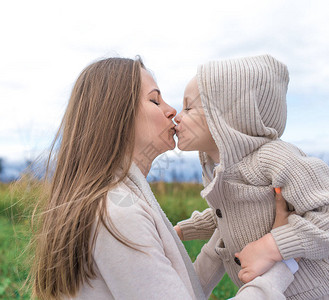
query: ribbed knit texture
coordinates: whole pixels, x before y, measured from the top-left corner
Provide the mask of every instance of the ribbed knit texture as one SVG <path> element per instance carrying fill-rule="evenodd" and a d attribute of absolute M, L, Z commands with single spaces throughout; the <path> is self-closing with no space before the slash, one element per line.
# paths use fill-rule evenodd
<path fill-rule="evenodd" d="M 284 259 L 295 257 L 304 257 L 300 262 L 300 269 L 295 275 L 295 279 L 286 292 L 287 299 L 315 299 L 329 293 L 329 167 L 319 159 L 306 157 L 304 153 L 292 145 L 279 140 L 284 130 L 286 119 L 286 94 L 289 77 L 287 67 L 269 55 L 214 62 L 198 67 L 198 85 L 209 128 L 220 152 L 220 164 L 213 175 L 214 162 L 204 153 L 200 153 L 205 188 L 201 193 L 212 209 L 220 209 L 222 217 L 216 219 L 221 238 L 215 249 L 222 260 L 228 274 L 237 285 L 242 285 L 237 276 L 240 268 L 234 261 L 234 253 L 241 251 L 246 244 L 259 238 L 271 231 L 275 214 L 274 187 L 281 187 L 283 197 L 294 206 L 297 215 L 290 216 L 288 225 L 272 230 L 273 236 Z M 192 232 L 194 227 L 202 226 L 202 214 L 197 217 L 180 223 L 184 236 L 197 236 L 199 231 Z M 203 238 L 206 234 L 203 228 L 198 237 Z M 204 224 L 210 223 L 207 212 Z M 210 224 L 209 232 L 213 231 Z"/>
<path fill-rule="evenodd" d="M 200 66 L 197 73 L 199 89 L 209 128 L 221 152 L 220 159 L 221 166 L 226 168 L 235 163 L 267 142 L 281 136 L 284 130 L 286 122 L 286 94 L 289 77 L 287 67 L 267 54 L 263 56 L 253 57 L 215 62 Z"/>
<path fill-rule="evenodd" d="M 194 211 L 192 215 L 190 220 L 187 220 L 183 222 L 178 222 L 177 225 L 179 225 L 182 231 L 183 235 L 183 240 L 187 241 L 188 240 L 192 240 L 200 238 L 201 235 L 203 240 L 209 240 L 217 226 L 216 222 L 216 218 L 211 208 L 207 208 L 202 214 L 198 211 Z"/>

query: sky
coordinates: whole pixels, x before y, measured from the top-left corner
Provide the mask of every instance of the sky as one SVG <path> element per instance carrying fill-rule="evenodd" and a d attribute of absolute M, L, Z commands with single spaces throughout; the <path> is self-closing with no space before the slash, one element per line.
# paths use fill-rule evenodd
<path fill-rule="evenodd" d="M 328 1 L 282 0 L 220 1 L 142 1 L 71 1 L 67 0 L 47 1 L 19 1 L 2 1 L 0 5 L 0 28 L 1 36 L 0 61 L 0 156 L 8 160 L 33 159 L 43 150 L 49 147 L 62 118 L 74 83 L 82 69 L 95 60 L 111 56 L 134 57 L 139 54 L 147 67 L 153 71 L 165 101 L 171 105 L 179 112 L 182 107 L 182 98 L 185 86 L 196 73 L 197 66 L 208 61 L 269 53 L 287 65 L 290 73 L 290 80 L 287 98 L 288 108 L 288 121 L 283 139 L 298 146 L 308 153 L 329 152 L 329 8 Z"/>

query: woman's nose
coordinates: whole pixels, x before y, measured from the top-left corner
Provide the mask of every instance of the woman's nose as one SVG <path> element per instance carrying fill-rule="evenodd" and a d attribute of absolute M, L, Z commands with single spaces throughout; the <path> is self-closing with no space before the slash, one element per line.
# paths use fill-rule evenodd
<path fill-rule="evenodd" d="M 174 108 L 168 105 L 167 109 L 166 110 L 166 114 L 165 112 L 166 117 L 171 119 L 174 118 L 177 112 Z"/>
<path fill-rule="evenodd" d="M 182 113 L 180 113 L 176 115 L 174 119 L 174 121 L 178 124 L 179 124 L 181 120 L 181 116 L 179 115 Z"/>

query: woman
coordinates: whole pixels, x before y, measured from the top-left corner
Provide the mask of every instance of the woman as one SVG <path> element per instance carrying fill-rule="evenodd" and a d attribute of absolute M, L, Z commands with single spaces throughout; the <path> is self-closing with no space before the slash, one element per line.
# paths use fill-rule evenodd
<path fill-rule="evenodd" d="M 179 238 L 157 202 L 145 178 L 155 157 L 162 153 L 175 147 L 173 118 L 177 112 L 164 102 L 157 84 L 139 59 L 109 58 L 93 63 L 82 72 L 76 82 L 56 140 L 60 142 L 54 171 L 51 180 L 51 190 L 42 214 L 39 233 L 36 237 L 36 255 L 31 274 L 33 281 L 33 296 L 43 299 L 204 299 L 209 296 L 219 279 L 208 271 L 217 266 L 209 259 L 215 256 L 212 239 L 203 249 L 193 266 Z M 288 282 L 292 280 L 292 275 L 285 266 L 279 264 L 273 275 L 283 274 Z M 278 292 L 286 288 L 281 285 L 277 285 Z"/>

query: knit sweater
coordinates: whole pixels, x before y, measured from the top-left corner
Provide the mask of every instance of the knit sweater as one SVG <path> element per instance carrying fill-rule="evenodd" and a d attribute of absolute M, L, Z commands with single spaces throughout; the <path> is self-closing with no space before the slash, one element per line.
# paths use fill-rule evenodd
<path fill-rule="evenodd" d="M 220 235 L 215 250 L 223 261 L 227 273 L 238 286 L 243 285 L 237 275 L 241 268 L 234 262 L 234 254 L 241 251 L 247 244 L 260 238 L 267 233 L 271 232 L 284 259 L 302 257 L 299 270 L 295 275 L 295 279 L 286 292 L 287 299 L 316 299 L 329 293 L 329 167 L 319 159 L 308 157 L 296 147 L 280 140 L 286 121 L 286 94 L 289 77 L 286 66 L 268 55 L 239 59 L 213 62 L 200 66 L 197 73 L 199 90 L 209 129 L 219 150 L 219 165 L 215 167 L 213 160 L 205 153 L 200 152 L 200 160 L 203 170 L 203 182 L 205 187 L 201 194 L 207 201 L 210 207 L 204 214 L 195 213 L 191 219 L 179 223 L 185 239 L 207 238 L 217 226 Z M 289 216 L 287 225 L 271 230 L 275 215 L 275 197 L 273 188 L 280 187 L 284 198 L 294 207 L 296 214 Z"/>
<path fill-rule="evenodd" d="M 86 300 L 133 299 L 205 299 L 209 297 L 213 289 L 219 282 L 224 272 L 222 261 L 218 259 L 214 260 L 217 255 L 214 250 L 217 239 L 217 232 L 203 248 L 193 265 L 181 241 L 156 200 L 145 178 L 137 166 L 133 163 L 126 179 L 107 193 L 108 212 L 114 224 L 121 233 L 132 242 L 147 247 L 139 247 L 143 252 L 129 248 L 117 240 L 101 225 L 99 229 L 93 254 L 96 278 L 92 279 L 89 285 L 86 281 L 81 286 L 77 295 L 74 299 Z M 284 299 L 283 292 L 293 279 L 293 275 L 283 263 L 277 263 L 271 270 L 262 276 L 257 278 L 240 290 L 236 298 L 238 300 Z"/>

